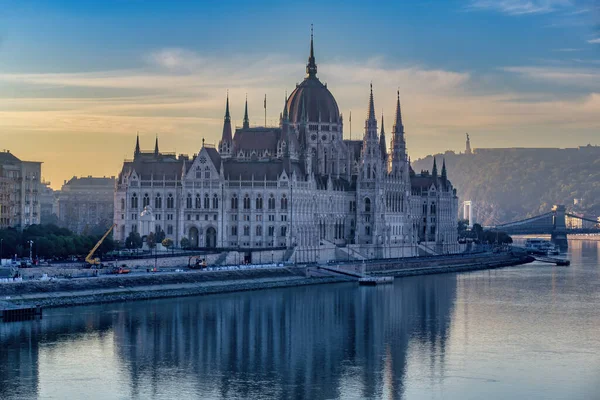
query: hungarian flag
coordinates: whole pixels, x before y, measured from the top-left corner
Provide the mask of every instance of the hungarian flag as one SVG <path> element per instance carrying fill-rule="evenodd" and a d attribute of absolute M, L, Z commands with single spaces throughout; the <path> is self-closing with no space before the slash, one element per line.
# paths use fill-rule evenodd
<path fill-rule="evenodd" d="M 266 95 L 265 93 L 264 102 L 264 108 L 266 111 Z"/>

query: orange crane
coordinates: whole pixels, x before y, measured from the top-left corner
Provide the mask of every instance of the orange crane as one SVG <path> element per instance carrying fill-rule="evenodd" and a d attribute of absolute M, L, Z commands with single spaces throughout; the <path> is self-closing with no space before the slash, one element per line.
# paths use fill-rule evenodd
<path fill-rule="evenodd" d="M 86 257 L 85 260 L 91 268 L 92 267 L 97 266 L 101 266 L 101 262 L 99 258 L 92 258 L 95 252 L 100 246 L 106 238 L 109 235 L 116 225 L 117 224 L 113 224 L 103 236 L 96 244 L 89 253 Z"/>

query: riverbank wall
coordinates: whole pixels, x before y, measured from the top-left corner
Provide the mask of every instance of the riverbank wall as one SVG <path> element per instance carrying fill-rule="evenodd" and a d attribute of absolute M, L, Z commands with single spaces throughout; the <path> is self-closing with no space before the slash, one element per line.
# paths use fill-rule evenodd
<path fill-rule="evenodd" d="M 348 282 L 354 280 L 348 277 L 332 276 L 315 276 L 308 271 L 319 267 L 277 267 L 252 268 L 212 271 L 189 271 L 107 276 L 101 276 L 92 278 L 60 279 L 45 281 L 29 281 L 9 283 L 0 285 L 0 295 L 3 300 L 16 304 L 38 305 L 45 307 L 55 307 L 187 296 L 235 292 L 242 291 L 320 284 Z M 460 272 L 503 267 L 521 264 L 532 261 L 527 256 L 508 254 L 484 254 L 465 257 L 421 257 L 385 262 L 371 263 L 364 267 L 368 275 L 406 276 L 426 274 Z"/>

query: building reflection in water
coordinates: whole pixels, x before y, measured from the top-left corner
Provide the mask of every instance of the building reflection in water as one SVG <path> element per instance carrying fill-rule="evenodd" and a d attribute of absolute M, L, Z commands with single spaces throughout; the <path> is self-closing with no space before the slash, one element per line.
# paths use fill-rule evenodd
<path fill-rule="evenodd" d="M 171 393 L 174 398 L 200 397 L 205 398 L 259 398 L 263 397 L 296 398 L 378 397 L 402 398 L 409 346 L 427 348 L 430 369 L 443 370 L 445 349 L 457 287 L 455 274 L 398 279 L 394 285 L 364 288 L 351 284 L 328 285 L 238 293 L 222 295 L 52 310 L 41 321 L 1 325 L 0 398 L 9 398 L 17 392 L 23 397 L 35 397 L 38 386 L 38 355 L 42 346 L 50 352 L 53 346 L 71 346 L 75 341 L 90 340 L 89 333 L 94 332 L 93 340 L 112 338 L 119 376 L 122 394 L 127 397 L 152 398 Z"/>

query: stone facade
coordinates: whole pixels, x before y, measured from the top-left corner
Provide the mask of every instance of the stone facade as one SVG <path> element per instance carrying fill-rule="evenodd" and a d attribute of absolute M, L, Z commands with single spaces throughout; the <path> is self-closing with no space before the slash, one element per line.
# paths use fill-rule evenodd
<path fill-rule="evenodd" d="M 437 248 L 452 252 L 450 244 L 456 242 L 457 198 L 444 169 L 441 177 L 416 176 L 410 167 L 398 93 L 395 119 L 388 147 L 382 120 L 379 133 L 375 112 L 373 90 L 371 86 L 363 140 L 344 140 L 343 135 L 343 117 L 331 92 L 316 76 L 317 69 L 312 40 L 305 78 L 286 99 L 278 127 L 250 127 L 247 104 L 242 126 L 233 132 L 227 98 L 222 136 L 217 148 L 203 143 L 199 153 L 190 156 L 160 153 L 157 138 L 153 152 L 141 152 L 138 138 L 132 160 L 126 160 L 118 177 L 114 196 L 116 240 L 124 241 L 132 231 L 147 234 L 149 223 L 179 244 L 186 237 L 193 247 L 213 247 L 248 250 L 253 249 L 286 248 L 287 257 L 300 262 L 336 257 L 358 259 L 381 257 L 402 257 L 416 255 L 421 241 L 432 242 Z M 429 207 L 416 207 L 425 201 Z"/>
<path fill-rule="evenodd" d="M 59 225 L 67 228 L 76 233 L 80 234 L 88 230 L 98 228 L 100 232 L 110 227 L 114 217 L 114 197 L 115 177 L 89 177 L 73 177 L 69 181 L 65 181 L 58 195 L 58 213 Z"/>
<path fill-rule="evenodd" d="M 40 181 L 41 173 L 41 162 L 34 162 L 22 161 L 6 150 L 0 153 L 0 228 L 13 227 L 20 229 L 31 225 L 40 223 L 40 209 L 39 194 L 41 187 Z"/>

